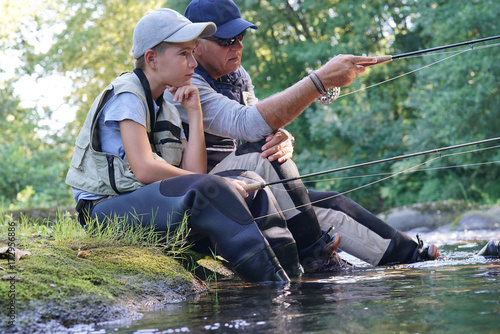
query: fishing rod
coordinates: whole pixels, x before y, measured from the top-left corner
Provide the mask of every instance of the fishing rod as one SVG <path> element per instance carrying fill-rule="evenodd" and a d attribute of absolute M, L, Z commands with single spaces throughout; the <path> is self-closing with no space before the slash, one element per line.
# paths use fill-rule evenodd
<path fill-rule="evenodd" d="M 404 53 L 396 55 L 378 56 L 377 59 L 377 63 L 373 64 L 360 64 L 366 66 L 372 66 L 382 64 L 391 61 L 395 59 L 399 59 L 436 51 L 468 45 L 472 45 L 478 43 L 498 39 L 500 39 L 500 35 L 484 38 L 463 42 L 442 46 Z"/>
<path fill-rule="evenodd" d="M 396 161 L 403 159 L 408 158 L 424 155 L 435 153 L 439 153 L 450 150 L 455 149 L 481 144 L 488 143 L 500 140 L 500 136 L 495 138 L 492 138 L 478 141 L 449 146 L 430 150 L 407 154 L 384 159 L 367 162 L 343 167 L 312 173 L 290 178 L 282 179 L 275 181 L 246 184 L 242 187 L 248 192 L 258 190 L 272 185 L 279 184 L 291 181 L 300 180 L 306 178 L 318 176 L 330 173 L 336 172 L 362 167 L 368 166 L 385 162 Z"/>

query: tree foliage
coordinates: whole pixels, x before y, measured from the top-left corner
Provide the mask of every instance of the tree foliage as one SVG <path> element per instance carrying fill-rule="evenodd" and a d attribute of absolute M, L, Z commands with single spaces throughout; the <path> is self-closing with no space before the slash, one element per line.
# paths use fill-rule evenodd
<path fill-rule="evenodd" d="M 12 95 L 12 91 L 7 84 L 0 92 L 0 121 L 2 125 L 2 135 L 0 139 L 0 204 L 4 206 L 13 204 L 17 207 L 28 207 L 53 206 L 68 204 L 69 195 L 68 188 L 61 182 L 67 169 L 67 145 L 57 137 L 49 136 L 42 140 L 38 133 L 48 130 L 40 125 L 40 118 L 34 109 L 23 109 L 18 106 L 19 101 Z"/>
<path fill-rule="evenodd" d="M 36 108 L 24 108 L 20 106 L 20 100 L 14 95 L 13 83 L 19 76 L 14 73 L 14 78 L 8 78 L 0 69 L 0 122 L 2 126 L 0 132 L 0 208 L 9 208 L 52 206 L 68 204 L 70 197 L 69 190 L 62 181 L 67 168 L 68 150 L 68 138 L 61 137 L 54 135 L 46 125 L 42 125 L 43 117 L 51 114 L 50 110 L 40 110 Z M 41 8 L 27 1 L 9 2 L 1 1 L 0 44 L 6 56 L 12 56 L 20 52 L 33 52 L 34 48 L 29 41 L 37 38 L 36 29 L 36 14 Z M 20 20 L 26 15 L 31 16 L 33 20 Z"/>
<path fill-rule="evenodd" d="M 150 10 L 164 6 L 164 1 L 142 1 L 102 0 L 87 1 L 75 0 L 66 1 L 57 1 L 53 6 L 48 6 L 44 9 L 52 14 L 44 18 L 42 24 L 49 24 L 64 23 L 64 28 L 54 36 L 55 41 L 48 52 L 40 54 L 26 54 L 26 63 L 32 66 L 36 65 L 41 66 L 48 72 L 62 73 L 71 78 L 74 84 L 74 92 L 67 102 L 80 108 L 75 126 L 77 128 L 83 122 L 86 112 L 90 107 L 94 99 L 109 82 L 113 78 L 133 68 L 133 59 L 130 52 L 132 45 L 132 33 L 137 21 Z M 31 70 L 30 66 L 26 66 L 27 71 Z"/>
<path fill-rule="evenodd" d="M 484 48 L 475 44 L 474 49 L 427 68 L 423 67 L 453 54 L 448 53 L 423 57 L 407 58 L 369 68 L 350 87 L 342 88 L 342 97 L 327 107 L 314 103 L 287 127 L 296 137 L 295 159 L 302 174 L 471 141 L 496 137 L 499 126 L 499 47 Z M 363 2 L 342 0 L 309 1 L 303 0 L 236 0 L 245 18 L 257 24 L 260 28 L 246 35 L 243 64 L 252 76 L 258 97 L 262 99 L 286 88 L 307 75 L 307 70 L 317 68 L 337 54 L 379 55 L 396 54 L 490 36 L 497 35 L 499 30 L 500 5 L 494 0 L 471 1 L 431 0 L 375 0 Z M 47 52 L 40 53 L 19 36 L 17 47 L 23 51 L 26 74 L 42 67 L 45 74 L 58 73 L 73 78 L 74 90 L 67 102 L 79 108 L 77 120 L 71 126 L 73 136 L 79 128 L 95 96 L 116 76 L 132 69 L 132 31 L 138 19 L 151 9 L 166 6 L 183 13 L 189 0 L 152 1 L 136 0 L 59 0 L 45 2 L 44 8 L 33 15 L 37 26 L 57 27 L 52 46 Z M 486 202 L 498 201 L 500 190 L 496 183 L 500 167 L 494 164 L 473 166 L 462 165 L 480 162 L 498 161 L 498 148 L 479 152 L 444 157 L 424 167 L 463 166 L 451 169 L 436 169 L 404 174 L 348 194 L 369 209 L 377 211 L 393 206 L 425 201 L 452 199 Z M 328 175 L 308 183 L 309 187 L 347 191 L 381 178 L 369 175 L 402 171 L 425 161 L 431 157 L 421 157 Z M 359 90 L 418 69 L 419 71 L 365 90 Z"/>

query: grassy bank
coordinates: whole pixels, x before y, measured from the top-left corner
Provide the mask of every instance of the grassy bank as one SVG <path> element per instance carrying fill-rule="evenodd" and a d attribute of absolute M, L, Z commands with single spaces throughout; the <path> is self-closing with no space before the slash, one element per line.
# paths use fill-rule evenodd
<path fill-rule="evenodd" d="M 58 326 L 68 327 L 74 324 L 101 322 L 134 316 L 138 310 L 184 299 L 189 294 L 206 289 L 205 285 L 198 280 L 176 260 L 184 257 L 188 248 L 184 239 L 189 232 L 184 221 L 181 227 L 167 239 L 148 229 L 127 229 L 118 222 L 105 229 L 94 223 L 86 232 L 71 214 L 59 214 L 55 220 L 41 222 L 25 217 L 15 220 L 10 216 L 3 214 L 0 218 L 0 249 L 5 248 L 0 257 L 0 274 L 3 278 L 0 283 L 0 305 L 7 305 L 0 312 L 0 328 L 25 332 L 37 327 Z M 14 247 L 19 251 L 14 255 L 6 252 L 6 246 Z M 12 320 L 14 327 L 7 327 Z"/>

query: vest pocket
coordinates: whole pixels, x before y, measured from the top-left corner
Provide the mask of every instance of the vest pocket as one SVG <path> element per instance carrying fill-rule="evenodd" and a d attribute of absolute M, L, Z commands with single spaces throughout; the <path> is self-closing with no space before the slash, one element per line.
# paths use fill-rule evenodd
<path fill-rule="evenodd" d="M 121 194 L 133 191 L 144 185 L 138 180 L 122 159 L 114 155 L 100 152 L 95 152 L 92 156 L 95 167 L 95 173 L 94 177 L 108 190 L 105 194 L 112 194 L 114 195 Z M 114 193 L 108 193 L 110 189 Z"/>
<path fill-rule="evenodd" d="M 71 161 L 70 166 L 80 171 L 83 171 L 82 164 L 83 166 L 83 161 L 85 154 L 89 147 L 89 145 L 88 144 L 83 147 L 82 147 L 77 144 L 74 148 L 74 154 Z"/>
<path fill-rule="evenodd" d="M 181 162 L 184 147 L 181 142 L 175 141 L 167 141 L 156 145 L 159 153 L 163 160 L 170 164 L 174 166 L 179 167 Z"/>

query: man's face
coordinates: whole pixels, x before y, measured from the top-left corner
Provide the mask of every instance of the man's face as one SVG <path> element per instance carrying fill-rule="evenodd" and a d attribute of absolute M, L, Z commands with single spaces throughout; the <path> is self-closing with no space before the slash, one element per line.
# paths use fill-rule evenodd
<path fill-rule="evenodd" d="M 217 79 L 226 74 L 236 71 L 241 65 L 241 61 L 243 46 L 242 42 L 245 34 L 243 33 L 231 39 L 220 39 L 213 37 L 212 38 L 199 40 L 195 52 L 195 56 L 197 60 L 213 78 Z"/>

